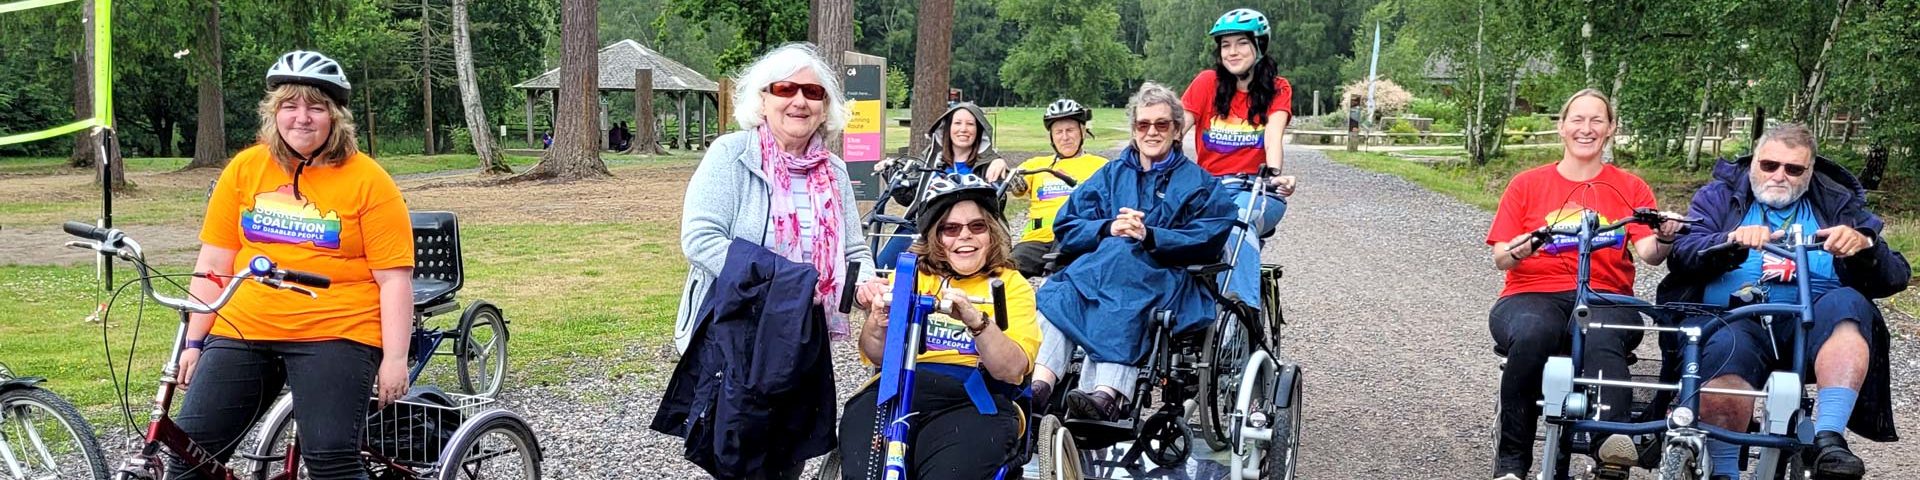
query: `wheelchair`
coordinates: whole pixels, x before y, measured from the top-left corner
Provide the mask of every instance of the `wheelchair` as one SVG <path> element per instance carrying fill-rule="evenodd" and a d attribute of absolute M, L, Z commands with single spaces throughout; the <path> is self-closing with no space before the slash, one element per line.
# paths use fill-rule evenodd
<path fill-rule="evenodd" d="M 1116 422 L 1048 416 L 1038 419 L 1035 448 L 1043 479 L 1120 478 L 1188 478 L 1291 479 L 1297 458 L 1303 376 L 1299 367 L 1279 359 L 1279 328 L 1285 319 L 1273 290 L 1283 271 L 1278 265 L 1263 265 L 1261 309 L 1254 309 L 1232 297 L 1222 295 L 1216 277 L 1231 266 L 1222 264 L 1187 266 L 1187 272 L 1219 298 L 1217 320 L 1203 331 L 1174 333 L 1175 320 L 1167 310 L 1152 314 L 1147 362 L 1136 382 L 1129 413 Z M 1058 385 L 1076 385 L 1084 356 L 1077 351 L 1067 372 L 1062 373 Z M 1195 459 L 1195 424 L 1213 459 Z M 1050 411 L 1063 412 L 1062 395 L 1056 395 Z M 1049 254 L 1049 271 L 1056 271 L 1057 254 Z"/>
<path fill-rule="evenodd" d="M 439 356 L 454 356 L 458 387 L 462 393 L 490 397 L 498 392 L 504 380 L 507 362 L 508 322 L 500 308 L 484 300 L 474 300 L 463 308 L 456 295 L 463 285 L 464 271 L 458 223 L 453 212 L 437 211 L 410 212 L 415 246 L 415 264 L 413 272 L 413 333 L 410 340 L 409 367 L 410 382 L 415 383 L 432 359 Z M 451 329 L 427 325 L 430 318 L 460 311 L 459 318 Z"/>

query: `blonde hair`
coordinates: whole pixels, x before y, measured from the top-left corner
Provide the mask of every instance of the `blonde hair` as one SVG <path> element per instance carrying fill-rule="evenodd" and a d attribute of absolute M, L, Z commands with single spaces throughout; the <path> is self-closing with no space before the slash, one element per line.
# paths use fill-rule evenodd
<path fill-rule="evenodd" d="M 260 125 L 256 135 L 257 142 L 268 147 L 274 159 L 284 167 L 291 169 L 302 157 L 294 152 L 279 134 L 276 119 L 278 108 L 284 102 L 298 100 L 325 105 L 329 113 L 331 126 L 328 139 L 310 158 L 316 166 L 328 166 L 339 165 L 358 153 L 356 132 L 351 111 L 338 104 L 319 88 L 302 84 L 286 83 L 269 90 L 258 106 Z"/>
<path fill-rule="evenodd" d="M 1603 102 L 1606 108 L 1607 118 L 1609 123 L 1617 123 L 1617 112 L 1615 111 L 1613 103 L 1609 97 L 1598 89 L 1590 88 L 1578 91 L 1567 99 L 1560 111 L 1560 117 L 1563 122 L 1573 103 L 1581 98 L 1590 97 L 1595 98 Z"/>

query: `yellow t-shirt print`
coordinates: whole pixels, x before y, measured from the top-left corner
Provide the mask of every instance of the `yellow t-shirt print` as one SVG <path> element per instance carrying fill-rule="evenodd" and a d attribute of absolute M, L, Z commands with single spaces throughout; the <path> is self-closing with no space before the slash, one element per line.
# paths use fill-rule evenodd
<path fill-rule="evenodd" d="M 291 244 L 310 243 L 318 248 L 340 249 L 341 222 L 337 212 L 330 211 L 323 213 L 311 203 L 295 198 L 290 185 L 284 185 L 273 191 L 263 192 L 255 196 L 253 207 L 242 211 L 240 217 L 242 230 L 249 241 L 260 243 L 278 243 Z"/>

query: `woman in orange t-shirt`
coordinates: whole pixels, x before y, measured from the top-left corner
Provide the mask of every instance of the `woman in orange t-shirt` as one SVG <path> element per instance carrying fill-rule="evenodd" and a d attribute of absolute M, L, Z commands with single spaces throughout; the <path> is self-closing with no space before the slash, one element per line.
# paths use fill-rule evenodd
<path fill-rule="evenodd" d="M 316 52 L 295 51 L 282 56 L 267 72 L 268 93 L 258 107 L 261 124 L 256 145 L 237 154 L 224 169 L 210 197 L 200 236 L 202 243 L 195 271 L 228 276 L 256 256 L 264 256 L 284 267 L 328 276 L 333 284 L 316 299 L 288 291 L 246 284 L 218 315 L 193 315 L 180 361 L 180 386 L 188 389 L 176 421 L 196 444 L 211 449 L 218 461 L 227 462 L 240 438 L 286 385 L 291 388 L 304 461 L 312 479 L 367 479 L 359 454 L 371 394 L 386 404 L 407 391 L 407 355 L 412 311 L 413 240 L 408 211 L 397 186 L 381 166 L 355 148 L 355 131 L 347 104 L 351 87 L 339 63 Z M 221 289 L 210 280 L 195 278 L 190 289 L 197 298 L 212 299 Z M 170 459 L 170 478 L 200 478 L 177 459 Z"/>

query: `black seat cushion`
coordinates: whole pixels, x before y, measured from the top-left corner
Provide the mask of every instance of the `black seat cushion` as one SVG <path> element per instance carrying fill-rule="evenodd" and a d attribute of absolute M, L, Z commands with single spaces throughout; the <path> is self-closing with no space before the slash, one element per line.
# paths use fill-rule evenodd
<path fill-rule="evenodd" d="M 413 296 L 414 304 L 417 308 L 431 305 L 449 300 L 456 289 L 456 285 L 449 281 L 437 279 L 416 277 L 413 281 Z"/>

